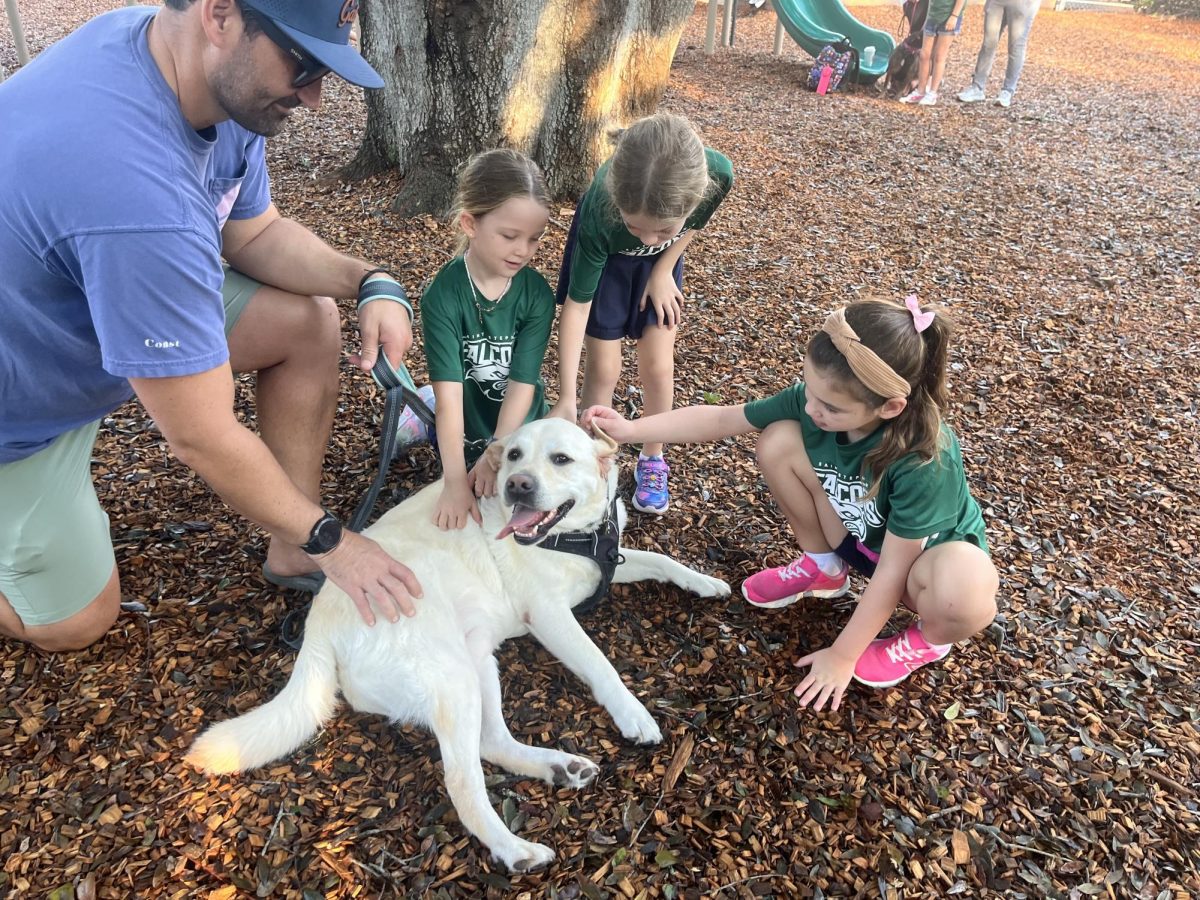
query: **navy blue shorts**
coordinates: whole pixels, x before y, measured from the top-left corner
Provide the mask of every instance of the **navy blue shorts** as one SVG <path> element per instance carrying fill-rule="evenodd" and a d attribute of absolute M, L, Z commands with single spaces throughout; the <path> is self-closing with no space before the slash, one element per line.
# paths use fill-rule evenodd
<path fill-rule="evenodd" d="M 608 257 L 594 295 L 585 332 L 587 336 L 602 340 L 618 340 L 624 337 L 640 340 L 647 324 L 659 324 L 652 302 L 647 302 L 645 310 L 639 310 L 639 305 L 658 256 L 632 256 L 613 254 Z M 556 292 L 556 299 L 559 305 L 568 302 L 571 259 L 574 254 L 579 217 L 578 206 L 569 231 L 563 256 Z M 673 269 L 674 282 L 682 289 L 683 260 L 682 255 Z"/>

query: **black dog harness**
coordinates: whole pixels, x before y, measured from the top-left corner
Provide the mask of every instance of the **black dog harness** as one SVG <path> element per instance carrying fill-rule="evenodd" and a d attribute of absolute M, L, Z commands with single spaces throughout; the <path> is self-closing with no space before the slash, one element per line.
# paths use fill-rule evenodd
<path fill-rule="evenodd" d="M 604 519 L 595 532 L 576 532 L 557 534 L 537 545 L 542 548 L 579 555 L 595 561 L 600 569 L 600 582 L 591 596 L 574 607 L 576 615 L 588 612 L 608 595 L 617 566 L 624 560 L 620 554 L 616 499 L 615 493 Z"/>

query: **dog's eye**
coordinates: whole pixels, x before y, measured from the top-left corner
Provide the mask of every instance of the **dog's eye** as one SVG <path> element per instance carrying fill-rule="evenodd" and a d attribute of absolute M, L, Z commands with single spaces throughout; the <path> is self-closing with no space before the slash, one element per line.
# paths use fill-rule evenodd
<path fill-rule="evenodd" d="M 510 461 L 518 461 L 521 457 L 521 451 L 517 448 L 513 448 L 506 453 L 506 458 Z"/>
<path fill-rule="evenodd" d="M 554 453 L 550 458 L 553 464 L 557 466 L 564 466 L 574 461 L 573 459 L 567 455 L 562 453 Z"/>

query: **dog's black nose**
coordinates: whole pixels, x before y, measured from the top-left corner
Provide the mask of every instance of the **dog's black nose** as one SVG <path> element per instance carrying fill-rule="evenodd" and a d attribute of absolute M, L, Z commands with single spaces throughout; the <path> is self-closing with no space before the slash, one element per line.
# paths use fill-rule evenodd
<path fill-rule="evenodd" d="M 535 483 L 531 476 L 523 474 L 513 474 L 506 481 L 506 497 L 512 502 L 516 502 L 528 497 L 534 493 Z"/>

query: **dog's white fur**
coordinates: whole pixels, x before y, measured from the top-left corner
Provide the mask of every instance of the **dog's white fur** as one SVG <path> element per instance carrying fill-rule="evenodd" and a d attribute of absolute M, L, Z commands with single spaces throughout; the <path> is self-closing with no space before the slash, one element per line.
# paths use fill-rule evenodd
<path fill-rule="evenodd" d="M 646 745 L 662 741 L 658 726 L 575 619 L 570 608 L 591 595 L 598 583 L 598 566 L 584 557 L 518 543 L 512 536 L 495 539 L 510 517 L 515 484 L 535 510 L 554 510 L 568 500 L 575 505 L 548 533 L 596 530 L 616 489 L 615 443 L 593 439 L 574 424 L 554 418 L 526 425 L 488 451 L 503 457 L 498 477 L 499 496 L 481 502 L 482 528 L 471 521 L 461 531 L 441 531 L 429 524 L 442 484 L 431 485 L 386 514 L 366 532 L 417 574 L 425 593 L 413 618 L 366 627 L 348 596 L 329 581 L 314 599 L 291 678 L 278 697 L 249 713 L 211 727 L 193 744 L 188 761 L 211 774 L 255 768 L 298 749 L 334 713 L 338 689 L 353 708 L 432 728 L 440 745 L 448 792 L 463 824 L 511 870 L 526 871 L 547 865 L 555 855 L 550 848 L 517 838 L 488 803 L 481 757 L 514 773 L 564 786 L 583 787 L 599 772 L 592 760 L 551 749 L 523 745 L 512 737 L 502 717 L 500 683 L 494 651 L 505 639 L 530 633 L 589 686 L 626 738 Z M 703 596 L 728 596 L 728 584 L 696 572 L 660 554 L 623 548 L 614 583 L 647 580 L 669 581 Z"/>

